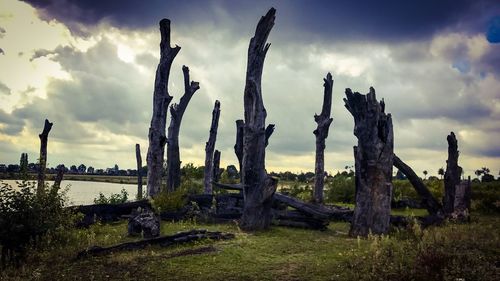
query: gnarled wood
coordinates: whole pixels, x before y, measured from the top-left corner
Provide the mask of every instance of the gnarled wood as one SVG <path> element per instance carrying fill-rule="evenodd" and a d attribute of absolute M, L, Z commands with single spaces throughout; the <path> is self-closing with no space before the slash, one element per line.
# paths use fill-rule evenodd
<path fill-rule="evenodd" d="M 443 200 L 443 208 L 446 215 L 450 215 L 454 212 L 455 196 L 456 190 L 458 185 L 460 185 L 460 177 L 462 173 L 462 168 L 458 164 L 459 151 L 458 150 L 458 143 L 454 132 L 452 132 L 447 136 L 448 148 L 448 156 L 447 165 L 444 177 L 445 193 Z"/>
<path fill-rule="evenodd" d="M 240 181 L 241 181 L 242 166 L 243 156 L 243 151 L 244 121 L 242 120 L 236 120 L 236 141 L 234 146 L 234 150 L 237 157 L 239 163 Z"/>
<path fill-rule="evenodd" d="M 142 159 L 140 149 L 140 144 L 136 144 L 136 152 L 137 172 L 137 182 L 138 186 L 137 195 L 138 200 L 141 200 L 142 198 L 143 193 L 142 182 Z"/>
<path fill-rule="evenodd" d="M 266 112 L 263 102 L 262 96 L 261 81 L 264 62 L 266 54 L 270 46 L 266 41 L 274 24 L 275 16 L 275 9 L 271 8 L 265 16 L 261 18 L 256 28 L 255 35 L 250 41 L 248 52 L 248 58 L 245 89 L 244 94 L 244 114 L 245 118 L 244 133 L 242 171 L 242 181 L 244 188 L 244 208 L 242 217 L 240 223 L 240 227 L 245 230 L 256 230 L 268 228 L 272 220 L 270 212 L 272 203 L 272 197 L 276 189 L 277 184 L 277 180 L 268 176 L 265 169 L 265 158 L 266 136 L 265 126 Z"/>
<path fill-rule="evenodd" d="M 39 136 L 40 140 L 40 152 L 38 170 L 37 192 L 38 194 L 42 194 L 45 190 L 45 179 L 47 159 L 47 153 L 48 135 L 54 123 L 50 123 L 46 118 L 45 120 L 44 127 L 42 132 Z"/>
<path fill-rule="evenodd" d="M 212 179 L 214 182 L 218 182 L 220 179 L 221 175 L 220 164 L 220 160 L 221 154 L 219 150 L 215 150 L 213 160 L 213 174 Z"/>
<path fill-rule="evenodd" d="M 393 162 L 394 166 L 406 176 L 415 189 L 422 200 L 426 208 L 430 214 L 434 215 L 439 213 L 442 211 L 442 207 L 440 203 L 434 197 L 423 182 L 411 168 L 406 164 L 397 156 L 394 154 Z"/>
<path fill-rule="evenodd" d="M 315 172 L 315 178 L 313 199 L 315 203 L 322 203 L 323 201 L 324 177 L 325 179 L 324 170 L 324 157 L 325 141 L 328 136 L 330 126 L 333 120 L 331 117 L 332 94 L 333 82 L 332 76 L 329 72 L 324 80 L 324 96 L 321 114 L 319 115 L 314 114 L 314 119 L 317 124 L 317 128 L 313 132 L 316 138 Z"/>
<path fill-rule="evenodd" d="M 205 151 L 206 153 L 205 157 L 204 178 L 204 190 L 205 194 L 212 194 L 212 184 L 211 184 L 214 173 L 213 166 L 214 168 L 214 154 L 217 131 L 220 113 L 220 102 L 216 99 L 212 115 L 212 120 L 210 130 L 209 139 L 206 143 Z"/>
<path fill-rule="evenodd" d="M 376 99 L 375 91 L 372 86 L 369 93 L 365 95 L 346 89 L 345 106 L 353 116 L 355 121 L 354 134 L 358 139 L 358 145 L 355 149 L 356 183 L 356 205 L 350 231 L 350 236 L 366 236 L 371 232 L 375 234 L 383 234 L 389 232 L 391 205 L 393 153 L 393 133 L 391 115 L 384 112 L 385 105 L 383 100 L 379 103 Z"/>
<path fill-rule="evenodd" d="M 166 19 L 162 19 L 159 24 L 161 37 L 160 48 L 160 60 L 156 72 L 155 83 L 153 97 L 153 110 L 151 122 L 148 135 L 149 143 L 147 155 L 147 164 L 148 168 L 147 179 L 147 193 L 149 197 L 156 195 L 161 189 L 163 170 L 163 161 L 165 153 L 166 135 L 166 122 L 168 107 L 172 99 L 168 91 L 168 85 L 170 70 L 174 59 L 181 48 L 176 45 L 173 49 L 170 45 L 170 20 Z"/>
<path fill-rule="evenodd" d="M 184 94 L 181 98 L 178 104 L 173 104 L 170 108 L 171 118 L 168 130 L 167 147 L 167 191 L 173 191 L 180 186 L 181 175 L 180 170 L 181 163 L 180 159 L 179 144 L 179 135 L 182 118 L 189 102 L 196 91 L 200 88 L 198 82 L 192 81 L 190 83 L 189 69 L 186 65 L 182 67 L 184 78 Z"/>
<path fill-rule="evenodd" d="M 235 238 L 234 234 L 229 233 L 213 232 L 205 230 L 190 230 L 192 231 L 181 232 L 173 235 L 157 237 L 158 238 L 145 239 L 137 241 L 123 243 L 108 247 L 104 247 L 94 246 L 78 253 L 77 258 L 81 258 L 91 256 L 103 255 L 119 251 L 123 251 L 143 249 L 147 246 L 156 245 L 163 247 L 206 239 L 217 240 L 223 240 Z"/>

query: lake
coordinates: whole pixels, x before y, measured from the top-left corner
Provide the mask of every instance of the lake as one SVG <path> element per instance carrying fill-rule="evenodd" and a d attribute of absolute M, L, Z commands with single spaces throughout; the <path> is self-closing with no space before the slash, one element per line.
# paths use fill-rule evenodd
<path fill-rule="evenodd" d="M 135 200 L 137 192 L 137 184 L 127 184 L 111 183 L 101 182 L 79 181 L 63 180 L 61 184 L 62 188 L 69 186 L 68 192 L 67 194 L 70 200 L 70 205 L 78 205 L 93 204 L 94 198 L 98 197 L 100 192 L 108 197 L 114 193 L 119 193 L 123 187 L 128 193 L 129 200 Z M 1 181 L 13 186 L 17 186 L 16 181 L 14 180 L 3 180 Z M 51 181 L 47 181 L 50 186 L 53 182 Z M 145 190 L 147 186 L 143 185 L 143 190 Z"/>

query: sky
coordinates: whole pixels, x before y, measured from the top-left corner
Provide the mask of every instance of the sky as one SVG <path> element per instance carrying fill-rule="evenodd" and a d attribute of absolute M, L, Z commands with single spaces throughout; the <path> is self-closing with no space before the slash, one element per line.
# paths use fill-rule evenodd
<path fill-rule="evenodd" d="M 158 22 L 164 17 L 172 20 L 172 43 L 182 47 L 171 68 L 169 90 L 177 103 L 183 92 L 182 64 L 190 67 L 191 80 L 200 81 L 200 90 L 195 93 L 183 118 L 180 135 L 181 162 L 203 165 L 205 143 L 208 139 L 212 108 L 216 99 L 222 103 L 216 147 L 222 152 L 221 167 L 237 163 L 233 148 L 235 140 L 235 119 L 243 119 L 243 95 L 248 45 L 259 19 L 272 7 L 277 9 L 275 25 L 268 40 L 272 44 L 265 61 L 262 85 L 268 123 L 277 124 L 266 151 L 266 166 L 269 171 L 314 171 L 315 130 L 314 113 L 320 113 L 323 99 L 323 78 L 331 71 L 334 80 L 332 113 L 333 121 L 325 149 L 325 170 L 332 173 L 354 164 L 352 148 L 358 142 L 353 134 L 354 120 L 342 103 L 346 87 L 365 94 L 373 85 L 379 99 L 384 98 L 387 112 L 392 114 L 395 139 L 395 153 L 419 174 L 424 170 L 435 176 L 439 168 L 446 166 L 447 150 L 446 136 L 453 130 L 457 135 L 460 153 L 459 162 L 467 175 L 484 166 L 489 167 L 494 175 L 498 175 L 500 168 L 500 6 L 497 1 L 428 0 L 418 1 L 214 1 L 81 1 L 59 0 L 24 1 L 0 0 L 0 163 L 18 163 L 21 152 L 28 152 L 31 161 L 37 161 L 39 146 L 38 134 L 42 131 L 44 119 L 48 118 L 54 125 L 49 136 L 48 166 L 82 164 L 99 168 L 113 167 L 115 163 L 125 169 L 135 167 L 135 143 L 141 144 L 142 156 L 146 158 L 155 70 L 159 59 L 159 37 Z"/>

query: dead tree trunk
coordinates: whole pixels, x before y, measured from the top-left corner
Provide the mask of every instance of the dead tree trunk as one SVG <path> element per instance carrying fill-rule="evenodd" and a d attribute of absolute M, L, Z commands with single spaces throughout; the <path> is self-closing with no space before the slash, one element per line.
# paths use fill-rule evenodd
<path fill-rule="evenodd" d="M 455 135 L 452 131 L 447 137 L 448 147 L 448 156 L 447 165 L 444 177 L 445 193 L 443 200 L 443 208 L 446 215 L 451 215 L 454 211 L 455 195 L 457 187 L 460 183 L 460 177 L 462 173 L 462 168 L 458 164 L 459 151 L 458 150 L 458 143 Z"/>
<path fill-rule="evenodd" d="M 428 210 L 429 214 L 434 215 L 438 214 L 442 211 L 442 207 L 440 203 L 434 197 L 423 182 L 411 168 L 401 160 L 398 156 L 394 155 L 393 162 L 394 166 L 402 172 L 409 180 L 423 201 L 427 210 Z"/>
<path fill-rule="evenodd" d="M 324 158 L 325 140 L 328 136 L 330 126 L 334 118 L 330 118 L 331 114 L 332 94 L 333 80 L 331 75 L 329 72 L 324 80 L 324 97 L 321 114 L 319 115 L 314 115 L 315 122 L 317 123 L 317 129 L 313 132 L 316 138 L 316 146 L 315 169 L 314 202 L 320 204 L 323 202 L 324 176 Z"/>
<path fill-rule="evenodd" d="M 142 198 L 143 193 L 142 182 L 142 159 L 140 149 L 140 145 L 138 144 L 136 144 L 136 152 L 137 172 L 137 177 L 138 185 L 137 196 L 138 200 L 141 200 Z"/>
<path fill-rule="evenodd" d="M 221 154 L 220 151 L 216 150 L 215 149 L 213 160 L 213 182 L 218 182 L 220 179 L 221 174 L 220 169 L 220 158 Z"/>
<path fill-rule="evenodd" d="M 245 117 L 243 151 L 242 172 L 242 181 L 244 188 L 244 205 L 243 214 L 240 223 L 240 227 L 245 230 L 256 230 L 268 228 L 271 222 L 271 212 L 272 198 L 277 186 L 277 180 L 268 176 L 265 169 L 265 160 L 266 132 L 265 127 L 266 111 L 264 106 L 262 97 L 261 80 L 265 56 L 269 48 L 270 44 L 266 42 L 274 23 L 275 17 L 275 9 L 271 8 L 264 17 L 261 18 L 256 28 L 255 35 L 250 41 L 248 52 L 248 58 L 245 89 L 244 94 L 244 112 Z"/>
<path fill-rule="evenodd" d="M 57 173 L 54 181 L 54 185 L 53 186 L 54 190 L 58 191 L 60 189 L 61 183 L 63 179 L 64 173 L 64 167 L 58 167 L 57 169 Z"/>
<path fill-rule="evenodd" d="M 168 91 L 168 83 L 171 66 L 174 59 L 181 48 L 176 45 L 173 49 L 170 45 L 170 20 L 166 19 L 161 19 L 160 24 L 161 41 L 160 44 L 160 60 L 156 71 L 155 84 L 153 96 L 153 112 L 148 136 L 149 140 L 149 145 L 147 155 L 147 164 L 148 168 L 147 179 L 147 193 L 149 197 L 156 195 L 160 190 L 162 181 L 164 156 L 165 152 L 166 136 L 166 122 L 168 107 L 172 99 Z"/>
<path fill-rule="evenodd" d="M 242 167 L 243 155 L 243 146 L 244 126 L 244 121 L 242 120 L 236 120 L 236 142 L 234 148 L 239 164 L 240 182 L 241 182 Z"/>
<path fill-rule="evenodd" d="M 217 131 L 220 113 L 220 102 L 216 99 L 212 115 L 212 121 L 210 129 L 209 139 L 206 145 L 205 149 L 206 155 L 205 159 L 204 176 L 204 180 L 205 194 L 212 194 L 212 186 L 211 182 L 214 175 L 214 154 Z"/>
<path fill-rule="evenodd" d="M 182 67 L 184 78 L 184 89 L 185 91 L 178 104 L 173 104 L 170 108 L 171 118 L 168 130 L 167 147 L 167 191 L 173 191 L 180 186 L 181 177 L 180 170 L 181 165 L 179 147 L 179 135 L 182 118 L 187 106 L 193 95 L 200 87 L 198 82 L 190 81 L 189 69 L 186 65 Z"/>
<path fill-rule="evenodd" d="M 354 134 L 358 139 L 358 145 L 355 149 L 356 181 L 356 203 L 350 231 L 350 236 L 366 236 L 371 232 L 375 234 L 383 234 L 388 232 L 390 221 L 392 186 L 393 146 L 393 132 L 391 115 L 384 112 L 385 105 L 383 100 L 379 103 L 376 99 L 375 91 L 371 86 L 369 94 L 365 95 L 346 89 L 345 106 L 353 116 L 355 121 Z"/>
<path fill-rule="evenodd" d="M 38 170 L 38 179 L 37 192 L 38 194 L 42 194 L 45 190 L 45 178 L 47 159 L 47 153 L 48 135 L 54 123 L 50 123 L 46 118 L 45 120 L 44 127 L 42 132 L 39 136 L 41 142 L 40 147 L 40 152 Z"/>

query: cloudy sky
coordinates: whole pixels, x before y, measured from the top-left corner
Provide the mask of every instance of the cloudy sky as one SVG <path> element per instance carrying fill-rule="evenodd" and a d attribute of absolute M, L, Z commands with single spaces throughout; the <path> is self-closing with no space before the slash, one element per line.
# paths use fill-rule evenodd
<path fill-rule="evenodd" d="M 500 5 L 494 1 L 431 0 L 415 1 L 229 1 L 81 1 L 59 0 L 24 1 L 0 0 L 0 163 L 19 163 L 20 152 L 29 152 L 31 162 L 36 160 L 39 147 L 38 135 L 46 118 L 55 123 L 49 138 L 49 165 L 83 163 L 100 169 L 118 164 L 122 168 L 135 168 L 135 143 L 141 144 L 144 159 L 147 149 L 147 135 L 151 116 L 154 74 L 159 57 L 158 21 L 162 18 L 172 19 L 172 43 L 183 47 L 174 62 L 170 77 L 170 92 L 176 103 L 182 94 L 182 64 L 190 67 L 192 79 L 200 82 L 201 88 L 192 99 L 184 116 L 180 137 L 182 163 L 202 164 L 215 99 L 222 101 L 217 148 L 222 151 L 222 166 L 234 163 L 235 120 L 243 118 L 243 95 L 247 47 L 258 20 L 271 6 L 277 9 L 276 23 L 269 38 L 272 45 L 267 55 L 263 77 L 263 95 L 268 114 L 267 122 L 277 124 L 267 150 L 267 166 L 269 170 L 311 171 L 314 167 L 314 113 L 321 111 L 323 77 L 330 71 L 334 78 L 333 120 L 325 154 L 325 169 L 331 173 L 353 164 L 352 147 L 356 142 L 353 132 L 353 120 L 341 101 L 346 87 L 365 94 L 371 85 L 376 89 L 378 98 L 385 98 L 387 111 L 392 113 L 395 133 L 395 152 L 419 173 L 425 169 L 433 176 L 446 164 L 447 152 L 446 135 L 453 130 L 459 139 L 460 161 L 467 175 L 485 165 L 497 176 L 500 165 Z"/>

